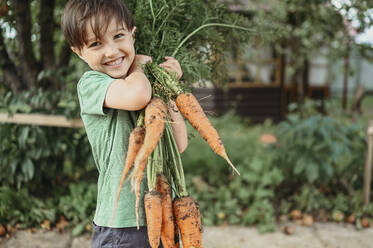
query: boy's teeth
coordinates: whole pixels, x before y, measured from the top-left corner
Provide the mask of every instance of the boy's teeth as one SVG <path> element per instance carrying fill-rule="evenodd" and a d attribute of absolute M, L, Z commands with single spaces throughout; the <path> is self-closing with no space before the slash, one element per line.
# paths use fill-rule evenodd
<path fill-rule="evenodd" d="M 107 62 L 108 65 L 117 65 L 121 63 L 122 59 L 123 58 L 120 58 L 116 60 L 111 62 Z"/>

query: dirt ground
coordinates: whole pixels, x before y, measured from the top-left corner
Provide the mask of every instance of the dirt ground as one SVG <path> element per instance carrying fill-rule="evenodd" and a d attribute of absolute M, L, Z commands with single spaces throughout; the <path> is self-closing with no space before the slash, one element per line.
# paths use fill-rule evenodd
<path fill-rule="evenodd" d="M 347 224 L 325 223 L 316 223 L 309 227 L 302 226 L 291 223 L 283 223 L 278 226 L 275 232 L 260 234 L 255 227 L 228 226 L 218 227 L 204 227 L 203 242 L 204 248 L 287 248 L 369 248 L 373 247 L 373 228 L 369 228 L 362 230 L 357 230 L 354 226 Z M 63 233 L 51 231 L 38 230 L 37 232 L 33 233 L 22 231 L 17 232 L 14 236 L 9 239 L 1 239 L 0 244 L 0 248 L 90 248 L 90 236 L 86 235 L 78 237 L 72 237 L 70 230 Z M 283 230 L 285 225 L 294 227 L 294 233 L 291 235 L 285 234 Z"/>

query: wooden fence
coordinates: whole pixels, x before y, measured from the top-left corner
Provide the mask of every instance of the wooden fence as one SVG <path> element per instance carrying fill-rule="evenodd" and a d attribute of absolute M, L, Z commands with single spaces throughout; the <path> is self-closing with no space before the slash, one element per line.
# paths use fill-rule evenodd
<path fill-rule="evenodd" d="M 267 119 L 271 119 L 275 122 L 278 122 L 284 119 L 287 113 L 287 106 L 288 104 L 297 100 L 297 94 L 294 87 L 284 87 L 283 89 L 277 85 L 257 85 L 259 84 L 244 87 L 242 86 L 230 87 L 226 90 L 215 88 L 197 88 L 193 89 L 193 93 L 197 98 L 205 111 L 213 115 L 221 115 L 230 110 L 234 110 L 237 114 L 248 118 L 255 123 L 260 123 Z M 326 99 L 329 95 L 329 87 L 325 86 L 309 86 L 307 93 L 308 98 L 321 100 Z"/>
<path fill-rule="evenodd" d="M 37 114 L 15 114 L 11 116 L 9 114 L 5 113 L 0 113 L 0 123 L 7 123 L 24 124 L 42 126 L 66 127 L 69 128 L 80 128 L 84 127 L 83 123 L 81 119 L 74 119 L 68 120 L 65 116 L 61 116 Z"/>
<path fill-rule="evenodd" d="M 193 93 L 196 97 L 207 114 L 217 115 L 221 115 L 230 110 L 234 110 L 237 114 L 248 118 L 253 122 L 261 122 L 268 118 L 273 120 L 276 122 L 282 120 L 285 112 L 282 94 L 283 93 L 280 87 L 267 87 L 264 86 L 260 87 L 233 87 L 226 90 L 214 88 L 197 88 L 193 90 Z"/>

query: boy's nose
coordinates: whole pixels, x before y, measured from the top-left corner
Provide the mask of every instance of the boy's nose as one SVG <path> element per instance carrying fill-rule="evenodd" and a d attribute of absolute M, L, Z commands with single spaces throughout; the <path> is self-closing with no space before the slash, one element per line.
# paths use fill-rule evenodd
<path fill-rule="evenodd" d="M 114 45 L 107 45 L 105 49 L 105 57 L 110 57 L 108 58 L 115 56 L 117 54 L 118 48 Z"/>

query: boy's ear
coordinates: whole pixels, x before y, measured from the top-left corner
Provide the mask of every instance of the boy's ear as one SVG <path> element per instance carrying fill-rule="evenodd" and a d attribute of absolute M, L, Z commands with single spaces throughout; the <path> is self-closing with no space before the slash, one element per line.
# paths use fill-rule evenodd
<path fill-rule="evenodd" d="M 134 26 L 131 32 L 132 33 L 132 37 L 135 39 L 136 26 Z"/>
<path fill-rule="evenodd" d="M 71 47 L 71 50 L 76 54 L 82 59 L 84 60 L 84 58 L 82 56 L 80 49 L 79 49 L 75 47 Z"/>

